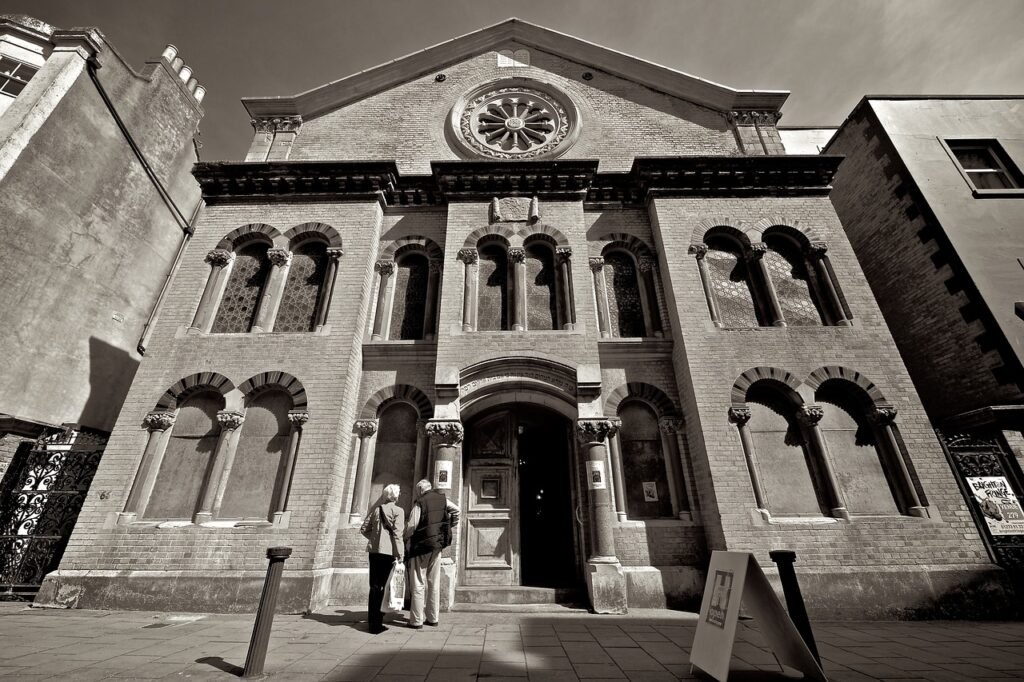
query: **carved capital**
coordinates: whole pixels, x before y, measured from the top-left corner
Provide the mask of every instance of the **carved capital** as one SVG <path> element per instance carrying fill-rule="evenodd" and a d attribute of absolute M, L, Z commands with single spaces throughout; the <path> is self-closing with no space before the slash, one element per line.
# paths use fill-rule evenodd
<path fill-rule="evenodd" d="M 446 445 L 456 445 L 462 442 L 464 435 L 463 425 L 460 420 L 432 419 L 427 422 L 425 427 L 426 433 L 434 444 L 439 446 Z"/>
<path fill-rule="evenodd" d="M 293 427 L 300 430 L 309 419 L 309 415 L 308 411 L 300 410 L 292 410 L 294 411 L 289 411 L 287 416 Z"/>
<path fill-rule="evenodd" d="M 344 250 L 340 247 L 330 247 L 326 249 L 327 256 L 333 261 L 337 262 L 344 254 Z"/>
<path fill-rule="evenodd" d="M 606 438 L 616 435 L 621 422 L 617 419 L 609 418 L 597 418 L 595 419 L 579 419 L 576 423 L 577 438 L 582 444 L 593 443 L 603 443 Z"/>
<path fill-rule="evenodd" d="M 747 261 L 754 262 L 759 260 L 764 256 L 768 249 L 767 244 L 760 242 L 755 242 L 750 244 L 749 250 L 745 253 Z"/>
<path fill-rule="evenodd" d="M 591 270 L 595 272 L 599 272 L 603 269 L 605 261 L 603 257 L 591 257 L 588 262 Z"/>
<path fill-rule="evenodd" d="M 361 438 L 366 438 L 375 434 L 378 426 L 378 421 L 375 419 L 366 419 L 362 420 L 357 420 L 354 424 L 353 431 Z"/>
<path fill-rule="evenodd" d="M 637 260 L 639 271 L 645 274 L 651 272 L 654 267 L 654 261 L 652 257 L 648 255 L 640 255 Z"/>
<path fill-rule="evenodd" d="M 702 260 L 706 256 L 708 251 L 708 245 L 701 243 L 699 244 L 691 244 L 688 249 L 688 253 L 695 256 L 697 260 Z"/>
<path fill-rule="evenodd" d="M 231 263 L 234 258 L 234 254 L 232 251 L 224 249 L 214 249 L 209 251 L 205 258 L 205 262 L 209 263 L 214 267 L 223 267 Z"/>
<path fill-rule="evenodd" d="M 396 266 L 394 260 L 379 260 L 375 263 L 374 270 L 383 278 L 393 274 Z"/>
<path fill-rule="evenodd" d="M 729 122 L 735 125 L 776 125 L 778 121 L 782 116 L 781 112 L 770 110 L 738 110 L 729 112 L 728 117 Z"/>
<path fill-rule="evenodd" d="M 148 413 L 143 420 L 144 425 L 151 431 L 164 431 L 171 427 L 175 423 L 176 413 L 169 411 L 158 410 Z"/>
<path fill-rule="evenodd" d="M 555 251 L 556 259 L 558 263 L 563 263 L 568 261 L 572 256 L 572 251 L 571 247 L 557 247 Z"/>
<path fill-rule="evenodd" d="M 292 253 L 286 249 L 276 248 L 272 248 L 267 251 L 267 257 L 274 266 L 279 267 L 283 267 L 290 264 L 292 257 Z"/>
<path fill-rule="evenodd" d="M 222 410 L 217 413 L 217 419 L 222 429 L 228 431 L 232 431 L 237 429 L 241 426 L 245 419 L 244 415 L 240 412 L 229 410 Z"/>
<path fill-rule="evenodd" d="M 429 273 L 432 274 L 439 274 L 442 270 L 442 261 L 438 259 L 429 259 L 428 263 Z"/>
<path fill-rule="evenodd" d="M 668 435 L 672 435 L 678 433 L 683 432 L 685 428 L 685 423 L 683 419 L 679 417 L 661 417 L 658 422 L 659 428 L 662 433 Z"/>
<path fill-rule="evenodd" d="M 823 257 L 828 252 L 828 243 L 821 241 L 817 241 L 808 243 L 807 252 L 808 256 L 815 259 Z"/>
<path fill-rule="evenodd" d="M 872 421 L 877 425 L 882 426 L 886 426 L 892 423 L 896 418 L 898 411 L 895 406 L 876 406 L 870 416 Z"/>
<path fill-rule="evenodd" d="M 458 251 L 457 259 L 468 265 L 473 265 L 478 262 L 479 254 L 477 248 L 463 248 Z"/>
<path fill-rule="evenodd" d="M 743 426 L 751 419 L 752 415 L 751 409 L 748 407 L 730 407 L 728 411 L 728 417 L 730 422 L 739 426 Z"/>
<path fill-rule="evenodd" d="M 821 406 L 813 404 L 808 404 L 800 407 L 797 412 L 797 418 L 804 426 L 815 426 L 820 422 L 824 415 L 824 410 Z"/>
<path fill-rule="evenodd" d="M 525 260 L 525 250 L 521 247 L 512 247 L 508 249 L 508 256 L 509 260 L 513 263 L 523 263 Z"/>
<path fill-rule="evenodd" d="M 298 133 L 302 124 L 302 120 L 301 116 L 295 115 L 293 116 L 251 118 L 251 123 L 256 133 L 271 134 L 278 132 L 293 132 Z"/>

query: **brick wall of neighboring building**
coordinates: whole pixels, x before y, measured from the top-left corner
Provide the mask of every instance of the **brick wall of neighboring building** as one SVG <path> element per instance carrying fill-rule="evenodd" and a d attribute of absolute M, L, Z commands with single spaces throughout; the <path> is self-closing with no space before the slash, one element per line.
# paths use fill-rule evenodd
<path fill-rule="evenodd" d="M 1020 390 L 997 343 L 1002 334 L 987 320 L 988 314 L 927 206 L 868 102 L 864 102 L 830 143 L 829 152 L 847 155 L 836 176 L 831 197 L 894 336 L 901 345 L 903 356 L 927 410 L 935 421 L 992 404 L 1020 399 Z"/>

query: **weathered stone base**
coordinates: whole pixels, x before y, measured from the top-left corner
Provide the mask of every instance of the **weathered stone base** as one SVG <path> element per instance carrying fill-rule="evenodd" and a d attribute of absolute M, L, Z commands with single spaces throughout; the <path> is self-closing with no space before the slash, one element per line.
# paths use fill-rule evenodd
<path fill-rule="evenodd" d="M 705 571 L 696 567 L 684 566 L 670 567 L 636 566 L 622 567 L 626 580 L 628 608 L 668 608 L 695 611 L 699 610 L 706 575 Z"/>
<path fill-rule="evenodd" d="M 617 563 L 588 563 L 584 569 L 588 593 L 593 612 L 600 614 L 623 614 L 627 612 L 627 582 L 625 574 L 621 565 Z"/>
<path fill-rule="evenodd" d="M 47 575 L 34 602 L 37 606 L 92 609 L 224 613 L 253 613 L 257 609 L 265 578 L 265 572 L 245 571 L 97 571 L 58 570 Z M 286 571 L 283 575 L 277 605 L 277 613 L 301 613 L 309 608 L 313 579 L 312 571 Z"/>
<path fill-rule="evenodd" d="M 798 579 L 808 612 L 812 619 L 830 620 L 1003 619 L 1024 619 L 1024 580 L 994 565 L 953 568 L 926 566 L 912 568 L 902 567 L 886 570 L 876 568 L 864 569 L 832 569 L 825 571 L 802 568 L 798 562 L 796 566 Z M 777 573 L 767 569 L 766 574 L 779 596 L 783 599 Z"/>

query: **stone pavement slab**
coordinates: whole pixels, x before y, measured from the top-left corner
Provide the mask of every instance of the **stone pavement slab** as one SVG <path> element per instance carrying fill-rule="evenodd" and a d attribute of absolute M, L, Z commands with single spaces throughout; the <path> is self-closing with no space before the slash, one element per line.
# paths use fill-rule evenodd
<path fill-rule="evenodd" d="M 457 612 L 444 615 L 438 628 L 407 629 L 401 616 L 389 623 L 390 630 L 378 636 L 368 634 L 364 614 L 352 609 L 332 609 L 326 613 L 276 617 L 265 668 L 268 678 L 300 682 L 397 681 L 409 682 L 615 680 L 647 681 L 703 679 L 690 672 L 689 656 L 696 624 L 696 614 L 663 610 L 635 611 L 626 616 L 598 616 L 575 610 L 516 613 Z M 98 680 L 237 680 L 244 665 L 253 616 L 33 609 L 23 604 L 0 602 L 0 680 L 63 680 L 83 682 Z M 827 676 L 835 682 L 890 680 L 939 682 L 1024 679 L 1024 623 L 935 621 L 815 623 L 815 633 Z M 796 679 L 783 673 L 752 622 L 741 622 L 730 673 L 731 682 Z"/>

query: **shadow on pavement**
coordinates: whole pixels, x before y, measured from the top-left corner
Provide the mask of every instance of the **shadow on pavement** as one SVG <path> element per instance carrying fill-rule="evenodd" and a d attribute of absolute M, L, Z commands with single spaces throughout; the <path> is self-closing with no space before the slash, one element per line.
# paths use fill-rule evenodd
<path fill-rule="evenodd" d="M 232 664 L 219 657 L 203 657 L 195 660 L 196 663 L 207 664 L 224 672 L 239 676 L 243 673 L 244 669 L 243 667 Z"/>

